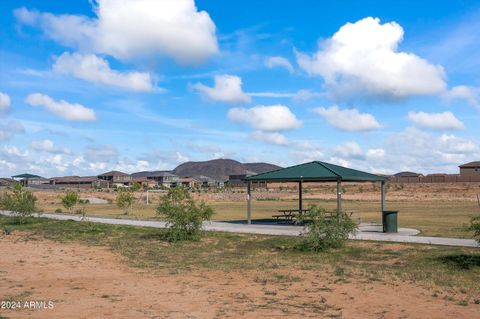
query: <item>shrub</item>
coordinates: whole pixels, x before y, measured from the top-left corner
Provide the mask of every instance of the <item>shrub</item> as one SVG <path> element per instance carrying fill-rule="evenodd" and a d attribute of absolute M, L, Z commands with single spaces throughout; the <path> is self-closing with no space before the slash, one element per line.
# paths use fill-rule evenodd
<path fill-rule="evenodd" d="M 348 216 L 344 214 L 329 213 L 325 209 L 315 206 L 311 206 L 309 211 L 298 220 L 301 222 L 305 222 L 307 231 L 300 246 L 301 250 L 325 251 L 332 248 L 338 248 L 343 247 L 350 234 L 355 232 L 357 228 L 357 224 Z"/>
<path fill-rule="evenodd" d="M 61 199 L 62 205 L 72 213 L 75 206 L 76 205 L 78 204 L 80 200 L 79 195 L 77 192 L 68 190 L 65 194 Z"/>
<path fill-rule="evenodd" d="M 124 214 L 127 216 L 133 204 L 134 200 L 134 196 L 132 192 L 124 190 L 121 190 L 118 194 L 116 198 L 116 203 L 118 207 L 124 210 Z"/>
<path fill-rule="evenodd" d="M 473 232 L 473 236 L 478 242 L 480 245 L 480 215 L 472 217 L 470 225 L 468 228 L 469 230 Z"/>
<path fill-rule="evenodd" d="M 143 187 L 141 183 L 137 182 L 134 182 L 136 183 L 132 183 L 134 184 L 130 186 L 130 190 L 133 192 L 136 192 L 142 189 L 142 187 Z"/>
<path fill-rule="evenodd" d="M 200 236 L 203 221 L 210 220 L 214 212 L 212 208 L 208 206 L 202 201 L 197 205 L 186 188 L 181 186 L 170 189 L 166 195 L 162 199 L 156 210 L 158 214 L 166 218 L 168 224 L 169 230 L 166 237 L 171 241 L 198 240 Z"/>
<path fill-rule="evenodd" d="M 26 190 L 18 183 L 16 183 L 13 188 L 12 192 L 4 193 L 0 201 L 0 206 L 2 209 L 10 211 L 17 215 L 18 219 L 17 222 L 25 222 L 27 217 L 31 216 L 36 209 L 36 203 L 37 199 L 31 191 Z"/>

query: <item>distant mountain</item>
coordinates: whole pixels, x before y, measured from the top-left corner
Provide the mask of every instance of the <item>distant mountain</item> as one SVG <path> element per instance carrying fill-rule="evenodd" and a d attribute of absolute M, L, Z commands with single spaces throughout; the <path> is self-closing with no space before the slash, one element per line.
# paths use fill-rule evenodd
<path fill-rule="evenodd" d="M 247 163 L 243 164 L 237 161 L 229 159 L 217 159 L 213 160 L 194 162 L 192 161 L 181 164 L 174 169 L 173 173 L 182 177 L 192 177 L 202 175 L 207 176 L 220 181 L 227 181 L 229 175 L 252 173 L 257 174 L 281 168 L 282 167 L 267 163 Z"/>

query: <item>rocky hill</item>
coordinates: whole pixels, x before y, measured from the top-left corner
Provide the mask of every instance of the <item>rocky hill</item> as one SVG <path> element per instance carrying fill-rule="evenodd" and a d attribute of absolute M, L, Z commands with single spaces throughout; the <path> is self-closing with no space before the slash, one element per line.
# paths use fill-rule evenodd
<path fill-rule="evenodd" d="M 182 177 L 190 176 L 197 176 L 202 175 L 210 177 L 220 181 L 228 180 L 228 175 L 239 174 L 245 174 L 248 172 L 256 174 L 265 172 L 281 168 L 279 166 L 267 163 L 241 163 L 237 161 L 229 159 L 216 159 L 214 160 L 194 162 L 192 161 L 181 164 L 174 169 L 173 173 Z"/>

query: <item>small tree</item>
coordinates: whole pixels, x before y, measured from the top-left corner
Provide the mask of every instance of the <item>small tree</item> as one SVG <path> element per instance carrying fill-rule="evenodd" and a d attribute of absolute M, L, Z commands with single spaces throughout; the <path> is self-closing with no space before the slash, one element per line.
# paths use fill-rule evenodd
<path fill-rule="evenodd" d="M 17 215 L 19 218 L 19 222 L 25 222 L 26 217 L 31 216 L 36 209 L 36 203 L 37 199 L 31 191 L 25 190 L 18 182 L 14 186 L 13 191 L 5 193 L 0 200 L 0 205 L 2 209 L 10 211 Z"/>
<path fill-rule="evenodd" d="M 301 245 L 301 248 L 306 250 L 321 251 L 325 251 L 330 249 L 343 247 L 350 234 L 355 232 L 357 225 L 350 217 L 344 214 L 328 213 L 325 209 L 315 206 L 311 206 L 309 211 L 298 220 L 301 222 L 305 222 L 307 232 Z"/>
<path fill-rule="evenodd" d="M 169 227 L 168 238 L 170 241 L 197 240 L 199 239 L 203 221 L 210 220 L 214 213 L 212 208 L 208 206 L 202 201 L 197 205 L 186 188 L 180 185 L 179 187 L 171 188 L 168 192 L 162 199 L 156 210 L 158 214 L 166 218 Z"/>
<path fill-rule="evenodd" d="M 473 232 L 473 236 L 477 241 L 480 245 L 480 215 L 479 215 L 471 218 L 471 222 L 469 227 L 468 228 L 469 230 Z"/>
<path fill-rule="evenodd" d="M 61 199 L 62 205 L 72 213 L 75 206 L 76 205 L 79 203 L 80 199 L 79 195 L 77 192 L 69 190 L 65 194 Z"/>
<path fill-rule="evenodd" d="M 124 190 L 121 190 L 118 194 L 116 198 L 116 203 L 118 207 L 124 210 L 124 214 L 127 216 L 133 204 L 134 200 L 134 196 L 132 192 Z"/>
<path fill-rule="evenodd" d="M 136 182 L 134 183 L 130 186 L 130 190 L 133 192 L 136 192 L 142 189 L 142 184 L 140 182 Z"/>

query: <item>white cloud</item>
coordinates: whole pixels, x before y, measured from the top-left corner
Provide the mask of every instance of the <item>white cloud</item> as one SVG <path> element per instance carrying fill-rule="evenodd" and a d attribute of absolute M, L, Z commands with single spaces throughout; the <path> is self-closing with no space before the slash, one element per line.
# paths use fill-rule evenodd
<path fill-rule="evenodd" d="M 410 121 L 419 127 L 435 130 L 459 130 L 464 128 L 464 124 L 450 112 L 437 113 L 433 113 L 417 112 L 412 111 L 408 113 L 408 117 Z"/>
<path fill-rule="evenodd" d="M 367 17 L 354 23 L 348 23 L 341 27 L 330 39 L 320 42 L 318 51 L 312 56 L 297 52 L 297 61 L 301 68 L 312 75 L 319 75 L 323 77 L 328 87 L 332 89 L 337 97 L 344 97 L 360 96 L 393 100 L 403 99 L 418 95 L 432 95 L 442 93 L 446 87 L 444 69 L 440 66 L 434 65 L 412 53 L 398 51 L 398 46 L 403 39 L 404 29 L 395 22 L 381 24 L 378 18 Z"/>
<path fill-rule="evenodd" d="M 233 108 L 228 111 L 228 118 L 232 121 L 241 124 L 246 124 L 259 131 L 281 131 L 299 128 L 302 124 L 290 110 L 287 106 L 281 105 L 276 105 L 266 106 L 260 105 L 249 109 L 245 108 Z"/>
<path fill-rule="evenodd" d="M 381 126 L 374 116 L 368 113 L 361 113 L 356 109 L 346 109 L 342 110 L 337 107 L 339 106 L 332 106 L 328 108 L 321 107 L 312 109 L 312 111 L 318 114 L 328 121 L 332 125 L 338 129 L 345 131 L 367 131 L 376 130 L 381 128 Z"/>
<path fill-rule="evenodd" d="M 70 152 L 67 148 L 62 149 L 56 148 L 54 142 L 48 139 L 47 139 L 39 141 L 35 140 L 31 142 L 30 147 L 35 150 L 37 151 L 41 151 L 50 153 L 59 154 L 57 153 L 69 154 Z"/>
<path fill-rule="evenodd" d="M 393 134 L 387 139 L 385 147 L 387 155 L 380 161 L 375 164 L 381 166 L 387 171 L 392 173 L 405 170 L 424 172 L 458 172 L 458 165 L 474 159 L 480 157 L 480 147 L 476 142 L 449 134 L 443 134 L 438 136 L 410 127 L 398 133 Z"/>
<path fill-rule="evenodd" d="M 252 133 L 251 132 L 250 137 L 256 140 L 261 141 L 272 144 L 281 145 L 286 145 L 289 143 L 287 139 L 283 134 L 276 132 L 270 132 L 256 131 Z"/>
<path fill-rule="evenodd" d="M 199 91 L 205 96 L 214 101 L 230 103 L 247 103 L 251 101 L 250 97 L 243 92 L 242 87 L 242 81 L 240 77 L 232 75 L 216 75 L 214 78 L 214 87 L 209 87 L 204 85 L 200 83 L 193 84 L 192 88 Z"/>
<path fill-rule="evenodd" d="M 118 160 L 119 154 L 116 148 L 110 145 L 90 145 L 85 148 L 84 156 L 87 161 L 94 162 L 106 162 Z"/>
<path fill-rule="evenodd" d="M 479 109 L 480 111 L 480 89 L 474 87 L 461 85 L 459 86 L 455 86 L 451 88 L 451 89 L 444 93 L 443 97 L 448 101 L 459 100 L 465 100 L 469 104 Z"/>
<path fill-rule="evenodd" d="M 25 129 L 23 125 L 19 122 L 13 121 L 6 123 L 0 123 L 0 141 L 4 141 L 9 140 L 14 136 L 17 134 L 24 133 Z"/>
<path fill-rule="evenodd" d="M 139 72 L 122 72 L 111 69 L 107 61 L 93 54 L 83 54 L 75 53 L 71 54 L 66 52 L 57 58 L 53 66 L 53 70 L 59 73 L 73 75 L 74 77 L 101 85 L 112 86 L 134 91 L 150 91 L 154 90 L 154 86 L 152 83 L 151 75 L 149 73 Z"/>
<path fill-rule="evenodd" d="M 350 142 L 346 142 L 340 145 L 333 148 L 333 151 L 334 155 L 346 158 L 362 158 L 364 157 L 364 153 L 361 147 L 358 143 L 351 141 Z"/>
<path fill-rule="evenodd" d="M 74 121 L 92 121 L 96 120 L 96 115 L 94 110 L 88 108 L 80 104 L 72 104 L 65 101 L 64 100 L 56 101 L 47 95 L 38 93 L 34 93 L 27 96 L 25 102 L 30 105 L 35 107 L 37 106 L 41 106 L 45 107 L 48 111 L 58 116 L 67 120 Z"/>
<path fill-rule="evenodd" d="M 3 112 L 7 111 L 10 107 L 11 103 L 11 99 L 10 99 L 9 95 L 8 95 L 4 93 L 0 92 L 0 113 Z"/>
<path fill-rule="evenodd" d="M 385 157 L 386 153 L 384 149 L 379 148 L 377 149 L 370 149 L 366 152 L 365 156 L 367 161 L 372 160 L 376 160 L 381 159 Z"/>
<path fill-rule="evenodd" d="M 287 69 L 290 73 L 294 73 L 294 69 L 292 65 L 289 60 L 283 57 L 277 56 L 273 56 L 266 59 L 265 64 L 267 67 L 272 68 L 279 67 Z"/>
<path fill-rule="evenodd" d="M 300 89 L 302 90 L 297 91 L 293 97 L 292 98 L 293 100 L 298 101 L 305 101 L 321 96 L 321 94 L 316 92 L 313 92 L 309 90 L 304 89 Z"/>
<path fill-rule="evenodd" d="M 168 56 L 181 63 L 197 63 L 218 52 L 218 46 L 215 32 L 216 26 L 206 11 L 198 11 L 193 0 L 160 1 L 142 0 L 97 0 L 94 5 L 94 11 L 96 18 L 78 15 L 41 13 L 23 8 L 15 10 L 15 14 L 18 20 L 26 25 L 39 26 L 48 37 L 62 44 L 88 52 L 105 53 L 122 60 L 127 60 L 149 58 L 161 56 Z"/>

